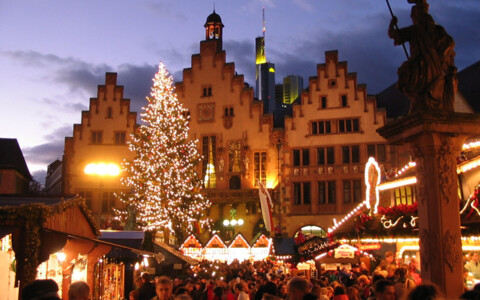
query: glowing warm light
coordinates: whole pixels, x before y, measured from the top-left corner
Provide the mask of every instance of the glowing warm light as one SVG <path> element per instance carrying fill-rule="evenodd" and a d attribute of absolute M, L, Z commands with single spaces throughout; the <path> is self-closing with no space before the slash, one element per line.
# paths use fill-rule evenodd
<path fill-rule="evenodd" d="M 373 157 L 370 157 L 365 167 L 365 175 L 366 193 L 366 197 L 365 204 L 368 209 L 372 209 L 370 202 L 374 201 L 373 213 L 377 213 L 377 211 L 379 200 L 379 186 L 381 179 L 381 175 L 380 177 L 381 172 L 378 164 Z M 370 199 L 370 196 L 373 194 L 376 199 Z M 372 187 L 376 190 L 372 193 L 371 191 Z"/>
<path fill-rule="evenodd" d="M 480 166 L 480 156 L 479 158 L 473 159 L 467 162 L 465 162 L 457 166 L 457 172 L 458 174 L 466 172 L 479 166 Z"/>
<path fill-rule="evenodd" d="M 238 225 L 241 226 L 244 224 L 244 220 L 243 219 L 239 219 L 238 221 Z"/>
<path fill-rule="evenodd" d="M 117 176 L 120 174 L 120 170 L 119 166 L 113 163 L 89 163 L 84 169 L 84 173 L 88 175 L 109 176 Z"/>
<path fill-rule="evenodd" d="M 143 265 L 146 267 L 150 266 L 149 265 L 149 263 L 147 257 L 144 257 L 143 261 Z"/>
<path fill-rule="evenodd" d="M 66 257 L 65 253 L 61 252 L 57 252 L 59 253 L 56 253 L 56 256 L 59 262 L 61 262 L 65 261 Z"/>
<path fill-rule="evenodd" d="M 398 171 L 396 175 L 394 176 L 397 177 L 399 176 L 408 170 L 412 168 L 416 167 L 416 162 L 410 161 L 412 162 L 410 162 Z"/>
<path fill-rule="evenodd" d="M 195 247 L 186 247 L 189 245 L 187 244 L 194 245 L 186 241 L 191 241 L 191 237 L 187 238 L 180 248 L 183 254 L 192 258 L 199 260 L 220 261 L 230 263 L 236 259 L 240 261 L 249 260 L 257 261 L 266 259 L 270 254 L 273 243 L 271 239 L 262 234 L 256 241 L 252 247 L 241 234 L 238 234 L 228 247 L 224 243 L 218 235 L 214 235 L 206 245 L 207 246 L 199 248 Z M 218 269 L 218 265 L 214 267 Z"/>
<path fill-rule="evenodd" d="M 338 223 L 334 218 L 334 226 L 333 226 L 327 229 L 328 233 L 332 233 L 339 227 L 354 215 L 355 212 L 357 211 L 366 204 L 365 201 L 359 204 L 348 214 L 340 221 Z"/>
<path fill-rule="evenodd" d="M 472 149 L 480 147 L 480 140 L 475 140 L 477 141 L 468 142 L 470 143 L 465 143 L 462 148 L 462 150 L 474 150 Z"/>
<path fill-rule="evenodd" d="M 140 265 L 137 261 L 137 264 L 136 262 L 134 267 L 137 272 L 140 268 Z"/>
<path fill-rule="evenodd" d="M 236 226 L 237 224 L 237 220 L 233 219 L 230 221 L 230 223 L 232 226 Z"/>
<path fill-rule="evenodd" d="M 393 189 L 404 186 L 415 184 L 417 183 L 417 179 L 415 176 L 411 176 L 406 178 L 392 181 L 384 183 L 379 185 L 379 190 L 382 191 L 386 190 Z"/>
<path fill-rule="evenodd" d="M 277 183 L 278 185 L 276 178 L 272 177 L 267 177 L 265 187 L 266 185 L 267 189 L 272 189 L 276 188 Z"/>
<path fill-rule="evenodd" d="M 226 219 L 223 221 L 223 225 L 225 226 L 229 226 L 230 225 L 230 221 Z"/>
<path fill-rule="evenodd" d="M 275 69 L 271 67 L 270 69 L 269 67 L 269 72 L 271 73 L 275 73 Z"/>

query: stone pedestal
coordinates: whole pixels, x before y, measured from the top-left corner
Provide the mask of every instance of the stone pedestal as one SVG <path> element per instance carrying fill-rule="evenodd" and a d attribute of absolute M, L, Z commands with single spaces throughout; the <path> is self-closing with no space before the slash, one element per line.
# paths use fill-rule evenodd
<path fill-rule="evenodd" d="M 456 168 L 456 159 L 466 139 L 480 135 L 480 115 L 437 111 L 430 111 L 411 115 L 382 127 L 377 131 L 391 144 L 400 144 L 404 143 L 410 146 L 411 152 L 415 160 L 417 177 L 416 192 L 418 205 L 421 266 L 421 274 L 422 280 L 431 282 L 439 286 L 447 298 L 457 298 L 463 291 L 463 271 L 457 177 Z"/>

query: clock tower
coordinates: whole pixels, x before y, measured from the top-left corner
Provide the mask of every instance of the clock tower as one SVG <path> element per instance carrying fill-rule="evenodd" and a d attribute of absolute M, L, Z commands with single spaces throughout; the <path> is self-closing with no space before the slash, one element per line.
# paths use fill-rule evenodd
<path fill-rule="evenodd" d="M 222 31 L 224 26 L 221 20 L 221 17 L 214 11 L 207 18 L 205 25 L 204 24 L 206 35 L 205 40 L 217 40 L 218 42 L 218 46 L 217 50 L 220 51 L 222 50 Z"/>

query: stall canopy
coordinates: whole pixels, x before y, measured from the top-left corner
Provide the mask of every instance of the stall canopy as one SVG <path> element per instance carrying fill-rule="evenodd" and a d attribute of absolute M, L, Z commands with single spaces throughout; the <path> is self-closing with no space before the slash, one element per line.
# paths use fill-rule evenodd
<path fill-rule="evenodd" d="M 111 258 L 135 258 L 140 256 L 153 257 L 159 263 L 165 260 L 164 254 L 147 251 L 143 248 L 143 242 L 145 233 L 140 231 L 128 231 L 106 230 L 101 230 L 101 235 L 98 239 L 103 242 L 114 246 L 107 256 Z"/>

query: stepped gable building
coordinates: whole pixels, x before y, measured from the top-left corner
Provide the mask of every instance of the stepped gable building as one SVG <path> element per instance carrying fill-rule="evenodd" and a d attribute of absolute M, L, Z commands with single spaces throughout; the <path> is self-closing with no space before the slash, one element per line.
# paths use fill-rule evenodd
<path fill-rule="evenodd" d="M 272 194 L 274 205 L 274 222 L 276 233 L 291 237 L 304 226 L 315 225 L 326 229 L 333 224 L 332 219 L 348 212 L 365 197 L 364 168 L 369 156 L 373 156 L 386 168 L 390 167 L 387 162 L 392 156 L 390 148 L 376 130 L 386 123 L 386 112 L 377 110 L 375 97 L 367 96 L 366 86 L 357 84 L 356 73 L 348 73 L 346 62 L 339 62 L 337 50 L 326 52 L 326 63 L 318 65 L 317 76 L 309 79 L 310 88 L 302 92 L 301 103 L 293 105 L 293 116 L 285 118 L 285 128 L 274 128 L 272 115 L 264 113 L 263 102 L 254 98 L 253 91 L 244 81 L 243 75 L 236 75 L 234 63 L 226 63 L 226 56 L 222 46 L 222 32 L 218 35 L 210 34 L 210 28 L 224 28 L 220 18 L 215 12 L 207 18 L 205 39 L 200 44 L 200 53 L 192 55 L 192 66 L 183 70 L 183 82 L 176 83 L 176 91 L 180 100 L 190 112 L 190 136 L 199 140 L 204 160 L 198 171 L 204 181 L 206 194 L 213 204 L 208 215 L 215 223 L 214 229 L 218 231 L 224 240 L 231 240 L 239 231 L 249 240 L 264 230 L 258 195 L 258 180 L 266 184 Z M 236 225 L 231 225 L 231 219 L 237 219 Z"/>
<path fill-rule="evenodd" d="M 272 135 L 273 129 L 273 119 L 271 115 L 267 118 L 263 116 L 263 102 L 254 99 L 252 88 L 245 84 L 243 75 L 236 75 L 234 63 L 226 63 L 226 54 L 222 47 L 222 32 L 223 24 L 219 15 L 214 12 L 207 19 L 205 40 L 200 42 L 200 53 L 192 55 L 191 67 L 183 70 L 183 82 L 176 83 L 176 91 L 180 100 L 188 110 L 190 117 L 190 138 L 199 139 L 200 150 L 204 158 L 202 165 L 198 167 L 198 173 L 204 181 L 205 192 L 213 203 L 208 216 L 214 220 L 214 229 L 221 232 L 224 237 L 231 240 L 237 232 L 242 232 L 249 240 L 263 229 L 263 225 L 259 205 L 257 179 L 270 187 L 274 186 L 277 174 L 277 152 Z M 232 220 L 243 219 L 238 223 L 230 224 Z M 209 233 L 205 233 L 207 239 Z"/>
<path fill-rule="evenodd" d="M 200 141 L 199 145 L 204 159 L 202 164 L 198 169 L 198 173 L 204 181 L 205 192 L 213 203 L 208 216 L 215 221 L 214 228 L 228 239 L 232 238 L 240 230 L 249 240 L 263 229 L 262 217 L 259 208 L 257 181 L 259 180 L 271 188 L 277 175 L 277 151 L 272 141 L 273 119 L 271 114 L 269 118 L 263 118 L 263 102 L 253 99 L 253 89 L 245 84 L 243 76 L 235 73 L 235 63 L 226 63 L 226 55 L 222 47 L 222 32 L 223 24 L 219 15 L 214 12 L 207 18 L 205 26 L 206 32 L 205 40 L 200 42 L 200 53 L 192 55 L 192 66 L 183 70 L 183 82 L 176 83 L 176 91 L 180 100 L 188 110 L 190 117 L 190 137 Z M 230 220 L 242 220 L 232 226 Z M 209 233 L 205 233 L 207 239 Z M 225 225 L 227 220 L 229 225 Z"/>
<path fill-rule="evenodd" d="M 78 194 L 86 199 L 87 205 L 92 211 L 96 220 L 102 228 L 109 225 L 112 215 L 112 208 L 122 206 L 113 194 L 122 191 L 123 187 L 120 182 L 120 166 L 124 159 L 130 159 L 132 156 L 127 143 L 136 126 L 136 119 L 137 113 L 130 111 L 130 100 L 123 98 L 124 86 L 117 86 L 117 73 L 106 73 L 105 85 L 99 85 L 96 99 L 91 97 L 88 111 L 82 111 L 81 123 L 74 125 L 72 137 L 66 137 L 63 159 L 63 174 L 62 191 L 63 195 Z"/>
<path fill-rule="evenodd" d="M 293 105 L 293 117 L 285 119 L 285 143 L 282 151 L 285 156 L 282 167 L 282 197 L 282 213 L 288 217 L 281 222 L 290 237 L 303 226 L 314 225 L 326 229 L 333 224 L 332 219 L 341 217 L 365 199 L 364 167 L 369 157 L 373 156 L 385 168 L 389 168 L 388 162 L 393 158 L 390 148 L 376 130 L 386 123 L 386 112 L 377 110 L 375 97 L 367 95 L 366 85 L 357 84 L 356 73 L 348 73 L 347 62 L 338 62 L 338 51 L 327 51 L 325 55 L 325 63 L 317 65 L 317 76 L 309 78 L 309 88 L 302 93 L 301 102 Z"/>

